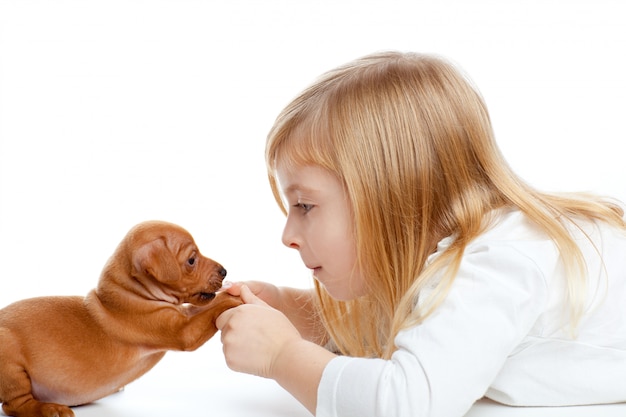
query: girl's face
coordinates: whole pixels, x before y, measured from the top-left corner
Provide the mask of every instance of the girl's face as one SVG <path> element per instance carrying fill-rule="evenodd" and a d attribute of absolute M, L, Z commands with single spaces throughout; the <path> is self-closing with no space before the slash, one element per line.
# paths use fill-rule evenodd
<path fill-rule="evenodd" d="M 333 298 L 345 301 L 364 295 L 365 289 L 364 282 L 356 266 L 356 247 L 353 229 L 353 218 L 350 204 L 342 183 L 334 175 L 322 168 L 314 166 L 288 167 L 280 163 L 277 168 L 277 178 L 288 208 L 288 214 L 282 238 L 283 243 L 288 247 L 297 249 L 306 267 L 312 270 L 314 276 L 326 289 Z"/>

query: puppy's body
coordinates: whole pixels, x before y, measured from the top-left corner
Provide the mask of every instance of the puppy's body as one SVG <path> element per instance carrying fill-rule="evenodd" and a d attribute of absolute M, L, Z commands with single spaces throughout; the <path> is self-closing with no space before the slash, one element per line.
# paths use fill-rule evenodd
<path fill-rule="evenodd" d="M 144 374 L 162 358 L 164 352 L 142 346 L 136 346 L 113 337 L 95 322 L 82 297 L 44 297 L 21 301 L 0 311 L 0 339 L 3 343 L 0 349 L 2 359 L 0 384 L 3 388 L 3 398 L 10 406 L 16 401 L 27 400 L 28 394 L 23 379 L 25 372 L 31 381 L 30 394 L 39 401 L 73 405 L 84 404 L 116 392 L 126 384 Z M 4 388 L 11 385 L 20 387 L 20 392 L 25 398 L 9 398 L 4 392 Z M 23 326 L 24 318 L 34 325 Z"/>
<path fill-rule="evenodd" d="M 68 406 L 88 403 L 113 393 L 150 370 L 163 356 L 167 350 L 195 350 L 216 333 L 215 320 L 224 310 L 241 304 L 241 300 L 224 293 L 215 295 L 226 272 L 220 265 L 200 254 L 190 234 L 178 226 L 162 222 L 148 222 L 135 227 L 120 244 L 104 269 L 97 288 L 84 297 L 42 297 L 20 301 L 0 310 L 0 397 L 5 413 L 12 416 L 64 417 L 74 415 Z"/>

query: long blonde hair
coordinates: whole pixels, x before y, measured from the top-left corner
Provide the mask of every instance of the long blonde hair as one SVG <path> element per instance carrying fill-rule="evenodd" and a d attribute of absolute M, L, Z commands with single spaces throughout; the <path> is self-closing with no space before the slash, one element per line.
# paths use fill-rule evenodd
<path fill-rule="evenodd" d="M 367 56 L 326 73 L 297 97 L 281 112 L 268 136 L 266 152 L 269 179 L 275 198 L 282 210 L 286 212 L 276 179 L 276 162 L 320 166 L 332 172 L 344 185 L 353 209 L 357 262 L 368 287 L 368 295 L 348 302 L 335 301 L 316 281 L 316 291 L 319 311 L 329 334 L 342 352 L 356 356 L 389 357 L 395 349 L 393 338 L 401 329 L 420 323 L 443 301 L 453 281 L 466 245 L 484 231 L 486 215 L 496 208 L 515 207 L 523 212 L 552 238 L 559 249 L 568 278 L 568 293 L 571 319 L 575 323 L 582 315 L 584 306 L 585 268 L 581 253 L 563 223 L 581 217 L 603 220 L 624 228 L 623 213 L 618 205 L 592 196 L 547 194 L 537 191 L 526 184 L 509 168 L 495 142 L 486 106 L 475 88 L 453 65 L 437 57 L 410 53 L 386 52 Z M 438 271 L 445 271 L 431 298 L 417 308 L 415 302 L 420 292 Z M 452 235 L 456 238 L 449 248 L 426 267 L 426 261 L 440 239 Z"/>

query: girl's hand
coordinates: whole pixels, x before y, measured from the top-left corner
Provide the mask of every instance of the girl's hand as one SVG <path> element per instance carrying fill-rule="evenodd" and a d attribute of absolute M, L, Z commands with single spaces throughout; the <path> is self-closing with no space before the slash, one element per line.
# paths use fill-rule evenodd
<path fill-rule="evenodd" d="M 262 284 L 251 283 L 253 290 L 246 284 L 234 284 L 224 290 L 232 294 L 240 296 L 244 304 L 226 311 L 217 318 L 216 325 L 221 331 L 221 338 L 227 365 L 233 370 L 273 379 L 300 401 L 311 413 L 315 414 L 317 399 L 317 390 L 324 369 L 328 362 L 334 358 L 334 354 L 314 343 L 304 340 L 292 322 L 280 311 L 273 308 L 254 293 L 263 295 L 266 300 L 271 300 L 273 295 L 280 305 L 287 306 L 287 310 L 301 312 L 293 316 L 311 313 L 306 300 L 288 303 L 281 301 L 280 290 L 271 284 Z M 289 294 L 302 296 L 302 291 L 296 291 Z M 299 320 L 305 320 L 306 315 Z"/>
<path fill-rule="evenodd" d="M 264 301 L 271 306 L 280 310 L 281 302 L 280 296 L 281 297 L 279 288 L 272 284 L 266 283 L 268 282 L 257 281 L 235 282 L 225 281 L 220 291 L 225 291 L 234 296 L 240 296 L 242 286 L 246 285 L 254 295 Z"/>
<path fill-rule="evenodd" d="M 226 281 L 223 285 L 221 290 L 235 296 L 240 296 L 241 292 L 241 288 L 245 285 L 254 295 L 262 300 L 271 307 L 280 311 L 288 318 L 298 331 L 302 338 L 322 346 L 328 341 L 328 335 L 321 322 L 318 314 L 315 310 L 313 296 L 314 298 L 314 289 L 303 289 L 284 287 L 278 287 L 272 284 L 260 281 L 249 281 L 233 283 Z"/>
<path fill-rule="evenodd" d="M 227 364 L 232 370 L 269 378 L 275 378 L 275 367 L 282 351 L 302 341 L 301 335 L 284 314 L 268 305 L 265 301 L 256 296 L 247 284 L 234 284 L 225 290 L 234 295 L 239 295 L 244 302 L 241 306 L 227 310 L 218 317 L 216 325 L 221 332 L 221 339 Z M 269 284 L 254 287 L 260 293 L 270 294 L 273 286 Z"/>

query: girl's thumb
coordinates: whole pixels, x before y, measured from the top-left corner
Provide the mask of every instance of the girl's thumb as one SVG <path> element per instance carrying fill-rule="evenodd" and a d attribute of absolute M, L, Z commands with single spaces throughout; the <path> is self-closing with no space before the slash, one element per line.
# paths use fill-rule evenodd
<path fill-rule="evenodd" d="M 241 291 L 240 296 L 242 300 L 245 304 L 267 305 L 264 301 L 257 297 L 250 289 L 247 285 L 243 284 L 240 289 Z"/>

